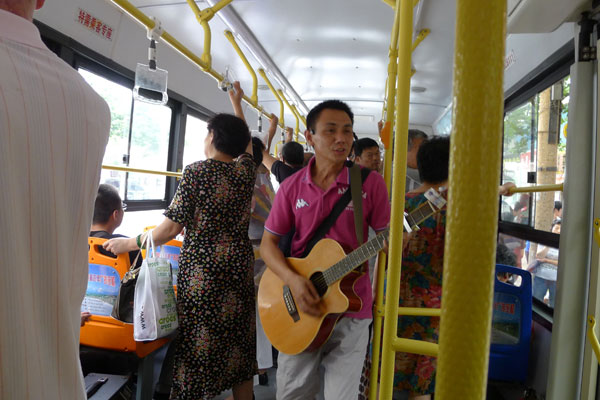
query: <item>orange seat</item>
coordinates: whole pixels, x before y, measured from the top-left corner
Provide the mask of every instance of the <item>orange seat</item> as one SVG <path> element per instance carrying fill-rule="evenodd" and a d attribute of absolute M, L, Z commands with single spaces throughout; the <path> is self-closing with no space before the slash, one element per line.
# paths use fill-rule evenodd
<path fill-rule="evenodd" d="M 123 352 L 133 352 L 141 359 L 166 344 L 171 338 L 164 338 L 148 342 L 136 342 L 133 337 L 133 325 L 122 322 L 111 317 L 110 313 L 117 296 L 121 279 L 131 266 L 128 253 L 122 254 L 113 258 L 100 253 L 98 247 L 108 239 L 90 237 L 88 241 L 89 245 L 88 260 L 89 264 L 88 285 L 82 308 L 92 313 L 92 318 L 80 329 L 80 344 L 92 347 Z"/>

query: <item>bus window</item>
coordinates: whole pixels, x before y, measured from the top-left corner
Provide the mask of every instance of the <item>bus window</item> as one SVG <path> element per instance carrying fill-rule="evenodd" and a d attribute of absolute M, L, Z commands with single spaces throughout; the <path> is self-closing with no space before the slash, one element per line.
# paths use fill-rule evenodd
<path fill-rule="evenodd" d="M 169 140 L 172 112 L 170 107 L 161 105 L 151 104 L 135 100 L 134 105 L 131 135 L 129 166 L 135 168 L 161 170 L 167 170 Z M 165 196 L 166 176 L 130 173 L 127 182 L 127 189 L 126 200 L 146 200 L 155 199 L 163 200 Z"/>
<path fill-rule="evenodd" d="M 104 165 L 115 165 L 120 166 L 124 164 L 123 158 L 128 152 L 128 146 L 132 100 L 132 91 L 128 88 L 113 82 L 103 77 L 93 73 L 83 68 L 79 68 L 78 71 L 82 76 L 109 105 L 111 116 L 111 123 L 110 134 L 103 161 Z M 125 172 L 106 170 L 102 170 L 101 175 L 100 183 L 110 184 L 118 189 L 121 198 L 125 198 Z"/>
<path fill-rule="evenodd" d="M 207 122 L 189 114 L 187 115 L 183 159 L 183 167 L 193 162 L 206 159 L 204 152 L 204 142 L 207 132 Z"/>
<path fill-rule="evenodd" d="M 498 238 L 498 243 L 506 246 L 515 255 L 515 267 L 528 270 L 532 274 L 533 296 L 548 306 L 554 309 L 558 266 L 558 258 L 559 254 L 558 245 L 554 246 L 540 244 L 532 241 L 522 239 L 506 234 L 501 233 Z M 561 223 L 557 220 L 552 226 L 552 232 L 560 236 Z"/>
<path fill-rule="evenodd" d="M 566 77 L 540 92 L 528 101 L 506 113 L 504 121 L 504 130 L 502 183 L 512 182 L 519 186 L 559 184 L 563 183 L 566 163 L 566 132 L 570 78 Z M 500 210 L 500 220 L 526 225 L 538 230 L 550 232 L 553 221 L 562 217 L 562 192 L 531 193 L 522 193 L 502 199 Z"/>

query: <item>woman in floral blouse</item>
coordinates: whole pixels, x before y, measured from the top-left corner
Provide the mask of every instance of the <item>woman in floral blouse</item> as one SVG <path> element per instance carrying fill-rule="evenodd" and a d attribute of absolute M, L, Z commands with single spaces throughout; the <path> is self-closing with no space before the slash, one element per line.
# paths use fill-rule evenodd
<path fill-rule="evenodd" d="M 420 223 L 421 229 L 410 235 L 403 252 L 399 306 L 403 307 L 440 308 L 441 304 L 444 240 L 446 221 L 446 212 L 445 208 Z M 406 212 L 412 212 L 427 200 L 423 194 L 432 187 L 445 197 L 448 177 L 449 147 L 450 141 L 449 137 L 434 137 L 421 145 L 417 157 L 419 173 L 423 184 L 413 191 L 406 194 Z M 396 392 L 408 392 L 409 399 L 429 399 L 435 388 L 435 380 L 436 358 L 422 355 L 403 353 L 396 353 L 394 383 Z M 400 316 L 398 322 L 398 337 L 438 343 L 440 318 Z"/>
<path fill-rule="evenodd" d="M 252 383 L 256 370 L 255 302 L 253 276 L 253 251 L 248 235 L 251 202 L 256 175 L 256 166 L 253 160 L 249 129 L 243 119 L 227 114 L 218 114 L 209 121 L 205 146 L 206 160 L 193 163 L 186 167 L 174 198 L 165 212 L 166 219 L 153 231 L 154 242 L 159 245 L 173 238 L 185 227 L 186 231 L 179 262 L 177 302 L 179 328 L 176 343 L 171 399 L 186 400 L 212 399 L 223 391 L 232 388 L 235 400 L 249 400 L 253 398 Z M 117 254 L 136 249 L 143 239 L 142 235 L 131 239 L 113 239 L 105 245 L 106 249 Z M 229 93 L 236 112 L 240 111 L 243 92 L 236 81 L 236 90 Z"/>

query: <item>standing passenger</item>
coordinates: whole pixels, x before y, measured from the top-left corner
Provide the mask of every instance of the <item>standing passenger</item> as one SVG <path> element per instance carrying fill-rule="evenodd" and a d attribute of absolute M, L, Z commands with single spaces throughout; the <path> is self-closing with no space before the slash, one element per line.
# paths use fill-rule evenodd
<path fill-rule="evenodd" d="M 381 168 L 381 161 L 380 150 L 378 145 L 376 141 L 370 138 L 361 138 L 355 142 L 354 150 L 355 156 L 355 162 L 363 167 L 368 168 L 374 171 L 381 173 L 380 166 Z"/>
<path fill-rule="evenodd" d="M 290 128 L 286 128 L 286 141 L 282 148 L 281 155 L 282 161 L 278 160 L 269 153 L 271 143 L 276 130 L 278 118 L 274 116 L 271 122 L 271 128 L 275 128 L 269 130 L 268 143 L 267 147 L 263 151 L 263 164 L 276 178 L 279 184 L 281 183 L 287 178 L 302 169 L 304 161 L 304 150 L 300 144 L 292 140 L 292 132 Z"/>
<path fill-rule="evenodd" d="M 179 262 L 177 306 L 179 322 L 174 365 L 171 398 L 182 400 L 210 399 L 232 387 L 235 400 L 252 400 L 252 383 L 256 370 L 255 317 L 255 302 L 253 278 L 253 252 L 248 236 L 251 200 L 255 181 L 256 167 L 252 157 L 252 147 L 249 130 L 245 122 L 239 118 L 228 114 L 218 114 L 209 121 L 205 146 L 206 160 L 187 165 L 175 196 L 165 214 L 166 218 L 153 232 L 154 243 L 159 245 L 171 240 L 185 227 L 186 231 Z M 105 243 L 105 249 L 117 254 L 137 249 L 143 241 L 143 234 L 131 239 L 112 239 Z M 233 104 L 240 104 L 243 93 L 237 82 L 233 86 L 238 90 L 229 92 Z"/>
<path fill-rule="evenodd" d="M 43 6 L 43 0 L 0 0 L 0 188 L 0 242 L 4 250 L 0 266 L 0 320 L 0 399 L 86 399 L 79 358 L 80 307 L 87 287 L 87 240 L 100 173 L 100 168 L 110 129 L 110 114 L 106 104 L 72 67 L 67 65 L 43 44 L 38 30 L 32 22 L 34 10 Z"/>
<path fill-rule="evenodd" d="M 267 265 L 290 288 L 300 310 L 311 315 L 320 316 L 319 303 L 320 299 L 313 284 L 290 268 L 278 246 L 280 238 L 296 227 L 291 246 L 291 256 L 300 256 L 319 225 L 330 213 L 335 203 L 349 187 L 349 169 L 345 163 L 353 143 L 353 113 L 344 102 L 333 100 L 318 104 L 308 113 L 306 137 L 308 144 L 314 148 L 315 154 L 307 166 L 282 183 L 276 195 L 272 209 L 266 223 L 261 246 L 261 254 Z M 319 350 L 293 355 L 279 354 L 277 376 L 277 399 L 302 400 L 314 398 L 320 387 L 319 366 L 324 367 L 324 391 L 326 400 L 354 399 L 358 396 L 359 382 L 369 335 L 369 327 L 372 317 L 372 295 L 368 273 L 357 280 L 354 287 L 356 292 L 362 299 L 362 308 L 358 312 L 345 314 L 336 325 L 328 341 Z M 385 229 L 389 224 L 390 208 L 385 182 L 378 173 L 370 173 L 363 184 L 363 234 L 366 238 L 369 225 L 377 232 Z M 348 206 L 340 215 L 325 237 L 335 239 L 347 253 L 359 246 L 354 227 L 354 212 Z"/>

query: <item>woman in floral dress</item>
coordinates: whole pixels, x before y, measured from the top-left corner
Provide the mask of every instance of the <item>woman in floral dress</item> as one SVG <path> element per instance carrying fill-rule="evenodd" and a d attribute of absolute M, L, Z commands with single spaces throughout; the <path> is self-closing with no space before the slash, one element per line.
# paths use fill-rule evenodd
<path fill-rule="evenodd" d="M 428 218 L 420 225 L 421 229 L 410 235 L 403 252 L 399 306 L 403 307 L 440 308 L 441 303 L 444 241 L 446 218 L 446 209 L 442 210 Z M 449 137 L 435 137 L 421 145 L 417 158 L 419 172 L 423 184 L 412 192 L 406 194 L 406 211 L 411 212 L 427 201 L 424 194 L 428 189 L 433 188 L 445 196 L 446 192 L 439 189 L 447 187 L 449 152 Z M 409 399 L 429 399 L 435 388 L 435 380 L 436 358 L 422 355 L 403 353 L 396 353 L 394 383 L 396 392 L 408 392 Z M 440 318 L 400 316 L 398 320 L 398 337 L 438 343 Z"/>
<path fill-rule="evenodd" d="M 248 236 L 251 200 L 256 176 L 256 166 L 252 158 L 252 149 L 248 127 L 244 121 L 232 115 L 220 114 L 209 120 L 205 149 L 207 160 L 193 163 L 186 167 L 174 198 L 165 213 L 166 218 L 152 233 L 157 246 L 175 237 L 182 229 L 186 229 L 179 265 L 177 301 L 179 324 L 173 373 L 171 399 L 186 400 L 212 399 L 223 391 L 232 388 L 235 400 L 252 400 L 252 380 L 256 373 L 255 304 L 253 276 L 253 252 Z M 142 235 L 137 238 L 110 240 L 105 247 L 114 253 L 121 253 L 138 247 L 137 243 L 144 240 Z M 231 93 L 232 101 L 241 101 L 243 91 Z"/>

